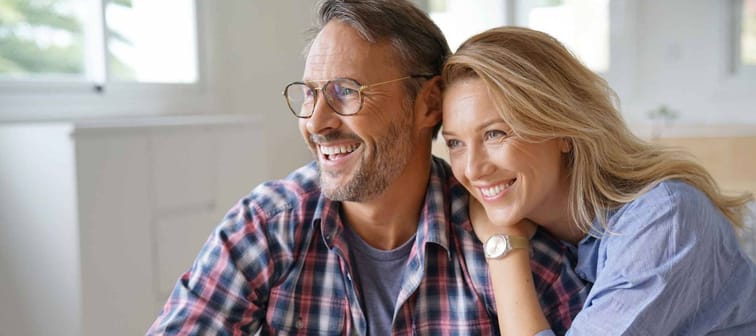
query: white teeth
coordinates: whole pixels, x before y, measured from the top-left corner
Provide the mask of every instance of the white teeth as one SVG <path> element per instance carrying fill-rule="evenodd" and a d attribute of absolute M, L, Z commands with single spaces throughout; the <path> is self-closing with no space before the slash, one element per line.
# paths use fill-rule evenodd
<path fill-rule="evenodd" d="M 480 189 L 484 196 L 489 197 L 495 196 L 499 194 L 510 186 L 516 181 L 513 179 L 507 183 L 487 188 L 480 188 Z"/>
<path fill-rule="evenodd" d="M 347 154 L 352 152 L 358 148 L 360 144 L 351 144 L 351 145 L 329 146 L 320 146 L 320 150 L 324 155 L 343 154 Z"/>

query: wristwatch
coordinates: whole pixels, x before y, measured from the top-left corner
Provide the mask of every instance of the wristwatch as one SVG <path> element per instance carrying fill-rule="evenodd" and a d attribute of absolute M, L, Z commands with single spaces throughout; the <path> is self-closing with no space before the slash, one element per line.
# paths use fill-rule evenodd
<path fill-rule="evenodd" d="M 484 246 L 484 254 L 487 259 L 497 259 L 502 258 L 508 254 L 512 249 L 519 248 L 529 248 L 529 240 L 524 237 L 505 235 L 507 234 L 494 234 L 485 241 Z"/>

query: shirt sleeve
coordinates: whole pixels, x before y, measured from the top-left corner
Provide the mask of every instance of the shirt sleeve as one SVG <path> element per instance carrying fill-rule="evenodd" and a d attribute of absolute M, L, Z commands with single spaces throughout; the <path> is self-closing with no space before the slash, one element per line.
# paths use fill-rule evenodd
<path fill-rule="evenodd" d="M 261 229 L 262 219 L 258 216 L 253 216 L 248 201 L 242 201 L 213 232 L 202 248 L 189 271 L 181 276 L 161 312 L 148 331 L 146 335 L 230 335 L 247 334 L 258 329 L 265 315 L 263 298 L 269 289 L 270 277 L 274 272 L 274 264 L 271 260 L 267 239 Z"/>
<path fill-rule="evenodd" d="M 544 330 L 537 333 L 533 336 L 556 336 L 554 332 L 553 331 L 549 329 L 550 330 Z"/>
<path fill-rule="evenodd" d="M 610 231 L 602 237 L 601 242 L 606 248 L 599 253 L 596 279 L 583 310 L 576 317 L 567 335 L 660 335 L 685 334 L 685 323 L 716 297 L 717 291 L 729 277 L 733 269 L 730 262 L 732 253 L 737 253 L 736 248 L 723 243 L 731 225 L 719 212 L 704 194 L 685 184 L 679 183 L 663 183 L 618 211 L 609 221 Z"/>

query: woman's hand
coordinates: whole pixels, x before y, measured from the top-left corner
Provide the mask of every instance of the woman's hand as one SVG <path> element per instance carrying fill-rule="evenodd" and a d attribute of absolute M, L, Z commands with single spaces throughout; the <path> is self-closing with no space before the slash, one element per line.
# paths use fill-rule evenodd
<path fill-rule="evenodd" d="M 537 225 L 529 220 L 524 218 L 514 223 L 494 223 L 489 217 L 486 210 L 480 202 L 470 195 L 468 211 L 470 220 L 474 230 L 481 242 L 485 242 L 492 234 L 506 234 L 514 236 L 526 237 L 529 239 L 534 235 L 537 229 Z"/>

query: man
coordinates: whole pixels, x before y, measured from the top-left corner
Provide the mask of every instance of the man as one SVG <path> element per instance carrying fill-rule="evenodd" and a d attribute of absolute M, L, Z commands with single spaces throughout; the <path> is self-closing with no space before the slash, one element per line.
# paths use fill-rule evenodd
<path fill-rule="evenodd" d="M 493 299 L 482 247 L 472 231 L 467 215 L 467 194 L 452 176 L 447 164 L 431 156 L 431 142 L 441 123 L 439 71 L 450 51 L 442 34 L 426 15 L 405 0 L 327 0 L 320 5 L 320 24 L 308 52 L 303 79 L 285 88 L 288 106 L 299 120 L 299 129 L 317 160 L 283 179 L 258 186 L 231 211 L 206 243 L 191 270 L 184 274 L 148 334 L 318 334 L 425 335 L 448 334 L 495 335 L 498 331 Z M 541 232 L 532 239 L 535 282 L 549 323 L 565 329 L 580 308 L 587 292 L 572 270 L 565 246 Z"/>

